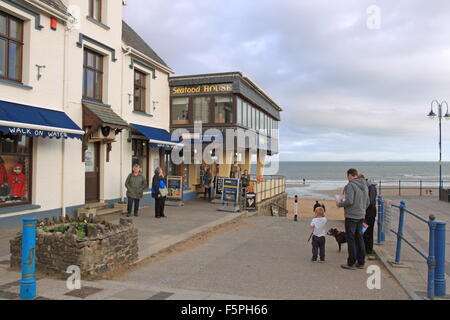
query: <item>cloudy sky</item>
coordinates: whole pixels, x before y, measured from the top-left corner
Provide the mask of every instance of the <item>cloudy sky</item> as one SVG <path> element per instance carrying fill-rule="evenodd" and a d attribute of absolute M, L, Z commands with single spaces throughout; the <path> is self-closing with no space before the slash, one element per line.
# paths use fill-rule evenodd
<path fill-rule="evenodd" d="M 389 1 L 343 0 L 337 1 L 311 0 L 130 0 L 125 10 L 125 18 L 175 71 L 177 75 L 233 71 L 240 71 L 249 76 L 283 107 L 280 148 L 282 160 L 308 161 L 349 160 L 376 161 L 400 160 L 435 161 L 438 156 L 438 121 L 426 119 L 432 99 L 450 100 L 450 0 L 403 0 Z M 450 121 L 443 123 L 444 160 L 450 161 Z M 374 11 L 367 9 L 375 4 L 380 10 L 380 25 Z"/>

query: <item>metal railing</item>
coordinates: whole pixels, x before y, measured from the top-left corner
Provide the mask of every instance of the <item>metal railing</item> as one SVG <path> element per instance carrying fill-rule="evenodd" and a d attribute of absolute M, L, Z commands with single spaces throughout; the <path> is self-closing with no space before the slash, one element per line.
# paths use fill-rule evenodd
<path fill-rule="evenodd" d="M 426 195 L 428 190 L 436 191 L 435 196 L 439 196 L 439 188 L 439 182 L 435 180 L 380 180 L 378 183 L 378 191 L 381 196 L 385 190 L 393 190 L 398 191 L 398 196 L 402 196 L 402 191 L 413 190 L 417 190 L 417 195 L 422 197 L 425 193 Z M 446 184 L 450 189 L 450 181 L 443 181 L 444 187 Z"/>
<path fill-rule="evenodd" d="M 263 201 L 271 198 L 278 195 L 286 192 L 286 176 L 265 176 L 259 181 L 252 179 L 250 182 L 250 186 L 253 186 L 254 192 L 256 193 L 256 197 L 257 203 L 261 203 Z"/>
<path fill-rule="evenodd" d="M 397 239 L 395 259 L 393 262 L 394 265 L 401 265 L 401 261 L 402 243 L 404 242 L 408 245 L 423 258 L 427 261 L 428 270 L 427 295 L 428 299 L 434 299 L 435 296 L 442 297 L 446 296 L 446 263 L 445 259 L 446 243 L 446 222 L 436 221 L 435 215 L 430 215 L 429 220 L 427 220 L 416 213 L 408 210 L 405 202 L 403 201 L 398 205 L 392 205 L 392 208 L 399 208 L 399 216 L 398 231 L 392 229 L 384 230 L 386 217 L 386 203 L 381 196 L 378 199 L 378 225 L 377 244 L 382 245 L 386 240 L 386 236 L 385 232 L 390 232 L 396 235 Z M 406 213 L 420 221 L 427 224 L 429 228 L 428 255 L 422 251 L 410 241 L 404 237 L 404 222 Z"/>

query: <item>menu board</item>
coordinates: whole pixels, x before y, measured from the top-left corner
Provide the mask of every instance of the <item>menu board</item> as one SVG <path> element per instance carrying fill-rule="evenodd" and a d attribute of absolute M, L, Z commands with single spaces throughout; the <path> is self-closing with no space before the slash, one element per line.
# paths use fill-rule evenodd
<path fill-rule="evenodd" d="M 215 185 L 216 183 L 215 190 L 215 194 L 218 195 L 222 195 L 223 187 L 224 178 L 220 177 L 216 177 Z"/>
<path fill-rule="evenodd" d="M 224 178 L 223 180 L 222 201 L 229 203 L 238 203 L 239 199 L 239 179 Z"/>
<path fill-rule="evenodd" d="M 167 179 L 168 197 L 182 200 L 183 196 L 183 185 L 182 181 L 183 181 L 182 177 L 174 176 L 169 176 Z"/>

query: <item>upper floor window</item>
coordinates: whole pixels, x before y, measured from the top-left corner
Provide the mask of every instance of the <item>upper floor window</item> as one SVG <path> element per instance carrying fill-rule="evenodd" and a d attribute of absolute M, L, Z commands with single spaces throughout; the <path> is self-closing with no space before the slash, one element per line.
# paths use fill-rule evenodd
<path fill-rule="evenodd" d="M 189 124 L 189 98 L 185 97 L 187 98 L 173 98 L 172 101 L 172 123 L 176 125 L 185 124 Z"/>
<path fill-rule="evenodd" d="M 210 121 L 209 117 L 210 113 L 210 104 L 211 98 L 209 97 L 197 97 L 193 99 L 194 115 L 194 121 L 199 121 L 203 123 L 209 123 Z"/>
<path fill-rule="evenodd" d="M 103 56 L 87 49 L 85 49 L 84 54 L 84 61 L 83 84 L 83 98 L 95 100 L 100 102 L 102 101 L 103 81 Z"/>
<path fill-rule="evenodd" d="M 101 17 L 102 15 L 102 0 L 89 0 L 89 16 L 97 20 L 98 21 L 102 21 Z"/>
<path fill-rule="evenodd" d="M 23 44 L 23 21 L 0 11 L 0 78 L 21 82 L 22 78 L 22 66 Z"/>
<path fill-rule="evenodd" d="M 146 110 L 146 76 L 143 72 L 135 71 L 134 76 L 134 110 L 136 111 L 145 112 Z"/>
<path fill-rule="evenodd" d="M 215 123 L 222 124 L 226 124 L 233 123 L 233 104 L 232 102 L 233 100 L 231 96 L 216 96 L 215 99 Z"/>

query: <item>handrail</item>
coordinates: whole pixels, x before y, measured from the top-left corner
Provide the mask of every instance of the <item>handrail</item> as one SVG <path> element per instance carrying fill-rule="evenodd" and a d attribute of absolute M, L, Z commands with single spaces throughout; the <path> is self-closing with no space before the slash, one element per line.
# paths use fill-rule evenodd
<path fill-rule="evenodd" d="M 410 214 L 423 222 L 427 223 L 427 225 L 429 221 L 425 219 L 419 215 L 409 210 L 405 208 L 403 208 L 405 211 L 406 212 Z M 399 209 L 403 209 L 401 207 L 401 206 L 396 205 L 392 205 L 392 207 L 395 207 Z"/>
<path fill-rule="evenodd" d="M 397 244 L 394 265 L 401 265 L 401 255 L 402 241 L 407 244 L 422 257 L 427 261 L 428 269 L 428 275 L 427 294 L 428 298 L 432 299 L 436 296 L 446 296 L 446 263 L 445 258 L 446 242 L 445 238 L 446 234 L 446 223 L 437 221 L 435 215 L 430 215 L 429 220 L 427 220 L 418 214 L 412 211 L 407 209 L 406 204 L 403 200 L 399 205 L 390 205 L 394 208 L 398 208 L 400 212 L 399 217 L 398 231 L 390 230 L 386 230 L 397 236 Z M 429 226 L 429 249 L 428 256 L 420 250 L 414 244 L 404 237 L 403 233 L 404 225 L 404 220 L 406 213 L 425 223 Z M 385 241 L 384 224 L 386 217 L 386 203 L 380 195 L 378 198 L 378 238 L 377 243 L 380 245 Z"/>

